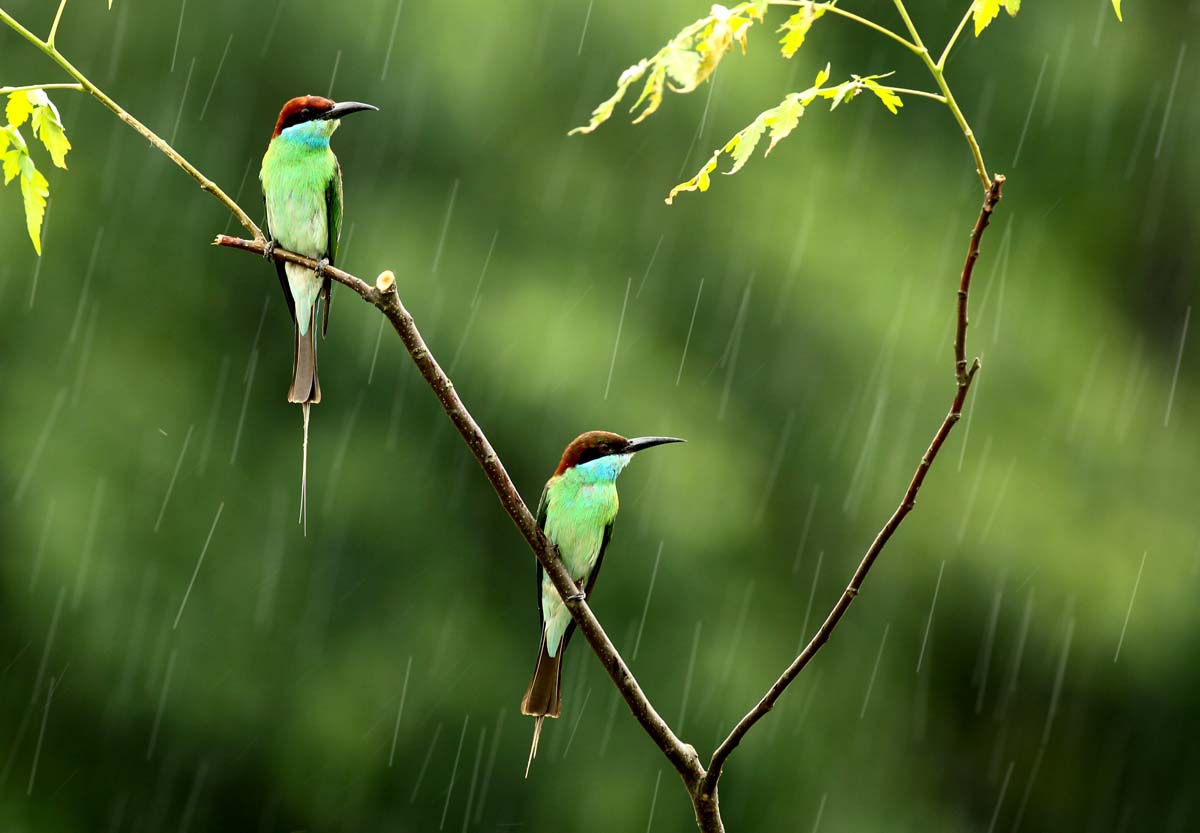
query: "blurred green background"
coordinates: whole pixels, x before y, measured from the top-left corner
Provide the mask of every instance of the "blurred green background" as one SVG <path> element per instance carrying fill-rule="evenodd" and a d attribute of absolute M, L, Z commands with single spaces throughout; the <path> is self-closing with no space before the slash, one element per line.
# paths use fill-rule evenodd
<path fill-rule="evenodd" d="M 212 0 L 178 3 L 72 2 L 58 44 L 82 70 L 261 218 L 256 172 L 279 106 L 303 92 L 370 101 L 381 111 L 349 120 L 333 142 L 347 178 L 342 265 L 367 279 L 393 268 L 404 300 L 528 501 L 535 500 L 566 442 L 585 429 L 682 435 L 690 443 L 640 457 L 622 478 L 623 510 L 593 607 L 663 716 L 706 757 L 819 623 L 899 497 L 953 395 L 950 338 L 956 280 L 981 195 L 968 151 L 947 110 L 913 98 L 896 118 L 870 99 L 810 114 L 772 156 L 666 208 L 661 199 L 733 133 L 832 60 L 834 77 L 897 70 L 896 85 L 930 88 L 912 56 L 846 21 L 826 17 L 790 63 L 775 50 L 778 9 L 707 85 L 634 128 L 620 115 L 593 136 L 568 138 L 623 70 L 708 9 L 703 2 L 505 2 Z M 52 194 L 42 259 L 28 245 L 16 186 L 0 191 L 0 383 L 0 831 L 687 831 L 695 828 L 679 781 L 629 715 L 581 640 L 569 652 L 564 718 L 549 725 L 528 782 L 522 776 L 532 725 L 517 709 L 537 652 L 532 559 L 474 462 L 380 316 L 341 288 L 321 355 L 324 401 L 312 414 L 309 533 L 297 527 L 301 414 L 285 403 L 292 335 L 272 268 L 208 242 L 235 227 L 221 206 L 86 95 L 56 93 L 72 144 L 68 173 L 48 168 Z M 1196 830 L 1198 652 L 1200 348 L 1185 328 L 1196 294 L 1197 2 L 1128 4 L 1119 26 L 1107 0 L 1036 3 L 960 45 L 948 74 L 992 167 L 1010 179 L 977 272 L 969 350 L 984 361 L 966 416 L 835 638 L 733 758 L 720 792 L 730 831 Z M 1 30 L 0 84 L 65 81 L 40 52 Z M 926 0 L 910 9 L 930 43 L 943 43 L 966 4 Z M 4 9 L 44 34 L 56 3 L 4 0 Z M 846 6 L 899 27 L 890 2 L 862 0 Z"/>

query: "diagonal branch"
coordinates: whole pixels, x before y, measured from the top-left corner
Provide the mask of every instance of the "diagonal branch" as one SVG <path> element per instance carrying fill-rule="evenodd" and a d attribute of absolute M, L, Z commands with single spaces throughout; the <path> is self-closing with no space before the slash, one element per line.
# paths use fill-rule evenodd
<path fill-rule="evenodd" d="M 955 424 L 959 421 L 967 393 L 980 366 L 978 358 L 968 368 L 965 356 L 965 342 L 970 284 L 982 236 L 988 225 L 995 206 L 1000 199 L 1005 177 L 997 174 L 992 179 L 971 237 L 957 295 L 957 326 L 954 346 L 956 387 L 951 407 L 922 458 L 898 507 L 871 544 L 845 590 L 812 639 L 755 706 L 739 722 L 714 752 L 701 788 L 702 792 L 714 792 L 725 762 L 747 733 L 771 710 L 787 688 L 826 642 L 856 597 L 869 571 L 895 531 L 914 506 L 917 495 L 930 468 Z"/>
<path fill-rule="evenodd" d="M 704 772 L 694 748 L 679 739 L 655 709 L 585 601 L 570 598 L 579 595 L 579 590 L 510 479 L 501 460 L 459 396 L 452 382 L 442 369 L 424 341 L 412 317 L 399 298 L 393 274 L 384 272 L 373 287 L 356 276 L 333 267 L 326 267 L 325 275 L 351 289 L 382 312 L 399 335 L 413 361 L 488 478 L 501 503 L 567 605 L 576 624 L 597 656 L 638 722 L 671 763 L 691 790 L 703 778 Z M 218 235 L 214 244 L 263 255 L 265 242 Z M 273 258 L 316 269 L 318 262 L 277 247 L 273 252 Z"/>

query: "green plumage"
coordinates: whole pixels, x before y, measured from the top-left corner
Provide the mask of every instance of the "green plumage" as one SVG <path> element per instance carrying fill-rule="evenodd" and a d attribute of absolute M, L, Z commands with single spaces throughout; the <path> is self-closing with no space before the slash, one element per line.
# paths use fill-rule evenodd
<path fill-rule="evenodd" d="M 264 157 L 260 175 L 266 204 L 270 235 L 281 247 L 318 260 L 325 259 L 332 265 L 336 263 L 342 218 L 343 191 L 340 167 L 329 145 L 330 137 L 339 124 L 336 120 L 314 120 L 288 127 L 273 138 Z M 295 264 L 276 261 L 276 268 L 290 313 L 296 325 L 295 355 L 289 401 L 314 403 L 320 401 L 315 338 L 317 298 L 322 298 L 324 303 L 323 332 L 327 331 L 331 294 L 330 278 L 320 279 L 314 271 Z"/>

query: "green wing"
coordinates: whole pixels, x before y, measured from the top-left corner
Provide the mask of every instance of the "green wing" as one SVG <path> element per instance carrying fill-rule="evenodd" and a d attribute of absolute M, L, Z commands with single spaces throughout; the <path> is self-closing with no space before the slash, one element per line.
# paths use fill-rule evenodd
<path fill-rule="evenodd" d="M 324 255 L 332 266 L 337 264 L 337 252 L 342 223 L 343 203 L 343 185 L 340 164 L 335 161 L 335 175 L 326 186 L 325 195 L 328 238 L 327 249 Z M 331 297 L 331 278 L 325 277 L 321 291 L 324 304 L 322 335 L 327 335 Z"/>

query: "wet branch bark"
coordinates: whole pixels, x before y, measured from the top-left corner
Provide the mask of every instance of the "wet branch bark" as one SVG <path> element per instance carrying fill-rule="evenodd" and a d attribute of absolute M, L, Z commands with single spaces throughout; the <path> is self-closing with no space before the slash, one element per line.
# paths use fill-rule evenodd
<path fill-rule="evenodd" d="M 393 326 L 413 361 L 488 478 L 502 506 L 520 532 L 567 605 L 575 622 L 640 725 L 671 763 L 691 791 L 702 780 L 704 772 L 695 749 L 679 739 L 655 709 L 585 601 L 571 599 L 579 590 L 513 484 L 499 456 L 460 398 L 452 382 L 442 369 L 424 341 L 411 315 L 400 300 L 392 273 L 384 271 L 373 286 L 353 275 L 334 267 L 327 267 L 324 274 L 351 289 L 381 312 Z M 263 255 L 266 242 L 219 235 L 214 244 Z M 316 261 L 276 247 L 273 252 L 274 259 L 316 268 Z"/>
<path fill-rule="evenodd" d="M 950 409 L 920 461 L 900 504 L 872 542 L 848 585 L 812 639 L 754 707 L 739 722 L 714 752 L 700 788 L 701 795 L 711 793 L 715 804 L 717 782 L 729 757 L 745 736 L 772 708 L 787 688 L 826 642 L 858 594 L 866 576 L 891 537 L 914 506 L 919 491 L 930 468 L 954 426 L 960 419 L 965 400 L 980 363 L 976 357 L 968 367 L 966 356 L 966 339 L 969 295 L 974 266 L 978 258 L 981 239 L 990 221 L 993 210 L 1000 199 L 1005 177 L 997 174 L 991 181 L 971 236 L 957 294 L 957 324 L 954 344 L 955 390 Z"/>

